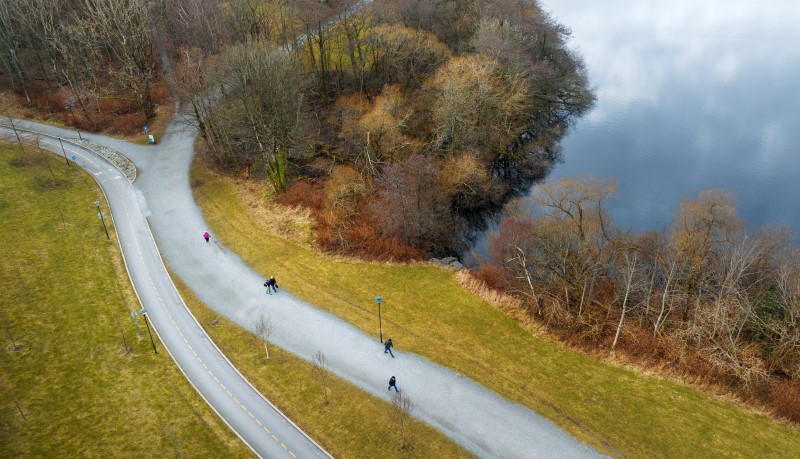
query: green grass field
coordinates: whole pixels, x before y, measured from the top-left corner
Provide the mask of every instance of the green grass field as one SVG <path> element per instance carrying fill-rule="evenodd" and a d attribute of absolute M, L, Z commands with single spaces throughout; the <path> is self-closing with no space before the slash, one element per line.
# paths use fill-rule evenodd
<path fill-rule="evenodd" d="M 130 285 L 111 225 L 111 241 L 107 241 L 93 203 L 98 199 L 107 213 L 103 196 L 93 179 L 74 165 L 68 169 L 62 158 L 27 148 L 24 156 L 16 145 L 0 142 L 0 320 L 0 457 L 14 458 L 31 457 L 253 457 L 252 453 L 192 389 L 166 352 L 154 355 L 145 329 L 141 338 L 129 313 L 140 307 Z M 127 354 L 122 333 L 130 348 Z"/>
<path fill-rule="evenodd" d="M 393 338 L 398 352 L 411 351 L 456 370 L 505 397 L 538 411 L 578 438 L 609 454 L 637 457 L 787 457 L 800 451 L 800 430 L 675 382 L 602 363 L 530 332 L 459 285 L 451 272 L 423 264 L 395 265 L 359 262 L 329 256 L 273 235 L 269 229 L 276 225 L 268 220 L 270 200 L 251 183 L 249 194 L 195 164 L 191 175 L 196 198 L 217 237 L 263 275 L 275 275 L 280 285 L 296 296 L 336 314 L 369 334 L 378 335 L 378 323 L 374 296 L 381 295 L 385 299 L 382 309 L 384 336 Z"/>

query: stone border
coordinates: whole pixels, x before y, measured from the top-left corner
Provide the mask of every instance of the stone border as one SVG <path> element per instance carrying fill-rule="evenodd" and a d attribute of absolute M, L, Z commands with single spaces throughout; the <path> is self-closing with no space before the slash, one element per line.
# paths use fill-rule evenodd
<path fill-rule="evenodd" d="M 137 171 L 133 162 L 125 156 L 115 150 L 109 148 L 86 140 L 62 139 L 91 151 L 107 160 L 118 169 L 127 178 L 130 183 L 133 183 L 137 177 Z"/>
<path fill-rule="evenodd" d="M 73 138 L 65 138 L 45 133 L 13 126 L 5 120 L 0 120 L 0 127 L 4 127 L 10 129 L 16 129 L 16 131 L 53 138 L 84 148 L 100 156 L 109 162 L 123 174 L 130 183 L 133 183 L 137 177 L 137 171 L 135 165 L 131 160 L 120 153 L 107 147 L 85 140 L 81 140 Z"/>

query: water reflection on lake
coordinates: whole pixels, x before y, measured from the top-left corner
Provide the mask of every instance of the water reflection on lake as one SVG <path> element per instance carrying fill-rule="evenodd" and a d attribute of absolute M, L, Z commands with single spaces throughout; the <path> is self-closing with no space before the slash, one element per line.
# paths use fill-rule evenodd
<path fill-rule="evenodd" d="M 800 2 L 795 0 L 680 0 L 660 1 L 606 0 L 544 0 L 542 6 L 573 31 L 572 46 L 584 57 L 598 97 L 596 108 L 576 124 L 563 143 L 565 163 L 557 166 L 549 179 L 587 174 L 615 178 L 619 184 L 618 196 L 611 210 L 617 223 L 639 231 L 666 228 L 680 199 L 712 187 L 727 188 L 736 194 L 740 215 L 752 224 L 781 223 L 791 226 L 796 237 L 800 231 L 800 110 Z"/>
<path fill-rule="evenodd" d="M 571 46 L 584 57 L 598 100 L 595 109 L 579 121 L 563 141 L 564 163 L 556 166 L 548 181 L 565 176 L 589 175 L 617 179 L 618 194 L 610 209 L 617 224 L 639 231 L 666 229 L 680 200 L 706 188 L 724 188 L 735 192 L 741 216 L 751 224 L 784 224 L 792 228 L 796 241 L 800 239 L 800 72 L 800 0 L 681 0 L 659 1 L 637 0 L 542 0 L 542 7 L 573 31 Z"/>

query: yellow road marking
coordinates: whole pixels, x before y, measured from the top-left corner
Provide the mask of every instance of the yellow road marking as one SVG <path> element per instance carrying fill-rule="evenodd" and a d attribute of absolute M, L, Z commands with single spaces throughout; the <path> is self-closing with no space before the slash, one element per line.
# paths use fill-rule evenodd
<path fill-rule="evenodd" d="M 288 449 L 282 442 L 281 445 L 284 449 L 288 450 Z"/>
<path fill-rule="evenodd" d="M 226 390 L 227 394 L 232 397 L 233 397 L 232 393 L 230 391 Z"/>
<path fill-rule="evenodd" d="M 212 374 L 212 376 L 215 381 L 215 382 L 219 383 L 219 381 L 217 377 Z"/>
<path fill-rule="evenodd" d="M 297 457 L 290 449 L 289 452 L 292 456 L 293 457 L 296 459 Z"/>
<path fill-rule="evenodd" d="M 262 426 L 264 430 L 268 433 L 270 433 L 269 429 L 267 427 L 263 426 Z"/>
<path fill-rule="evenodd" d="M 235 397 L 233 397 L 233 400 L 238 404 L 240 404 L 240 401 Z"/>
<path fill-rule="evenodd" d="M 256 419 L 256 421 L 258 425 L 263 427 L 263 425 L 259 419 Z"/>
<path fill-rule="evenodd" d="M 255 419 L 254 415 L 249 411 L 247 412 L 250 417 Z"/>
<path fill-rule="evenodd" d="M 275 435 L 273 434 L 271 435 L 273 439 L 277 442 L 279 442 L 279 441 Z"/>

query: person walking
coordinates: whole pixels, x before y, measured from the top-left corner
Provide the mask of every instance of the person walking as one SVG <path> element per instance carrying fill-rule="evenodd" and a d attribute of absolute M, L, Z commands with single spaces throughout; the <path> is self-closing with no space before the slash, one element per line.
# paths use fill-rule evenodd
<path fill-rule="evenodd" d="M 389 381 L 389 385 L 387 389 L 390 391 L 394 386 L 395 391 L 398 392 L 400 392 L 399 391 L 396 385 L 396 380 L 395 376 L 391 376 L 390 380 Z"/>
<path fill-rule="evenodd" d="M 206 230 L 203 234 L 203 237 L 208 244 L 210 237 L 210 236 L 208 232 Z"/>
<path fill-rule="evenodd" d="M 270 279 L 268 279 L 264 282 L 263 286 L 265 287 L 266 294 L 267 294 L 271 295 L 270 286 L 271 286 Z"/>
<path fill-rule="evenodd" d="M 393 346 L 393 344 L 392 339 L 387 339 L 384 344 L 385 348 L 385 349 L 384 353 L 389 353 L 394 359 L 394 356 L 391 349 Z"/>
<path fill-rule="evenodd" d="M 278 286 L 274 276 L 268 280 L 269 284 L 269 285 L 272 289 L 274 293 L 277 293 Z"/>

